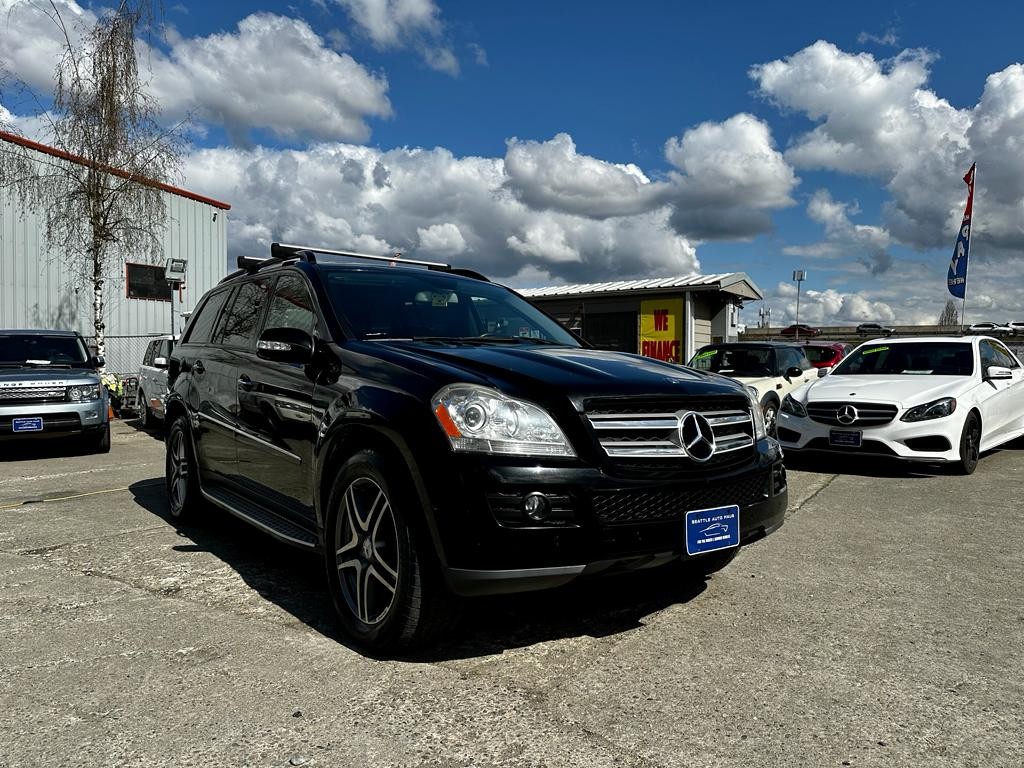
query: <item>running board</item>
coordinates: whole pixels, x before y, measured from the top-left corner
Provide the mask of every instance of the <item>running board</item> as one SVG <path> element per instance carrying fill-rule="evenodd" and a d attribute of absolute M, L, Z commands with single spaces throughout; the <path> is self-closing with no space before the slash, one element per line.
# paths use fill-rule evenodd
<path fill-rule="evenodd" d="M 202 494 L 208 501 L 283 542 L 306 550 L 315 551 L 320 547 L 315 534 L 226 490 L 217 487 L 210 489 L 203 489 Z"/>

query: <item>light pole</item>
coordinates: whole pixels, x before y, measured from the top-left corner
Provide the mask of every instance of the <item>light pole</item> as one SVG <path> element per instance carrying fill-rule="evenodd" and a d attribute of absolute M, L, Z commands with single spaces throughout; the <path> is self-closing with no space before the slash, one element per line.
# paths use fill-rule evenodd
<path fill-rule="evenodd" d="M 795 339 L 799 341 L 799 318 L 800 300 L 801 284 L 806 278 L 806 272 L 803 270 L 794 270 L 792 279 L 797 282 L 798 290 L 796 309 L 796 319 L 795 323 L 796 327 L 796 332 Z"/>

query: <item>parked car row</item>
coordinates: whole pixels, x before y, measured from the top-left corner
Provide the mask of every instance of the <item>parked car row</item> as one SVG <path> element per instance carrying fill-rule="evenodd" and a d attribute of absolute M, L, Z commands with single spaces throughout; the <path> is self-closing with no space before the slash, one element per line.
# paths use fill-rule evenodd
<path fill-rule="evenodd" d="M 1019 334 L 1024 335 L 1024 321 L 1014 321 L 1005 323 L 981 322 L 969 326 L 968 331 L 973 334 L 983 334 L 996 337 L 1011 336 Z M 895 328 L 877 323 L 862 323 L 856 327 L 856 334 L 861 337 L 883 338 L 892 336 L 896 332 Z M 779 331 L 779 335 L 789 338 L 814 338 L 823 334 L 820 328 L 801 323 L 788 326 Z"/>

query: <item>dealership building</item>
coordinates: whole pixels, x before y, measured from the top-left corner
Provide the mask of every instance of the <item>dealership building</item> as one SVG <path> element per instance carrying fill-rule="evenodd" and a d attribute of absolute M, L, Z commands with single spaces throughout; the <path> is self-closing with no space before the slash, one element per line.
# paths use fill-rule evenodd
<path fill-rule="evenodd" d="M 599 348 L 636 353 L 663 360 L 685 363 L 701 345 L 738 340 L 738 310 L 747 302 L 763 300 L 763 294 L 749 276 L 741 272 L 555 286 L 523 290 L 519 292 Z"/>
<path fill-rule="evenodd" d="M 150 337 L 182 329 L 182 315 L 190 311 L 202 295 L 227 274 L 226 217 L 231 205 L 182 189 L 152 181 L 141 181 L 162 191 L 167 213 L 161 257 L 154 263 L 141 259 L 113 262 L 105 279 L 105 313 L 107 370 L 122 373 L 137 371 Z M 11 191 L 0 188 L 0 328 L 75 329 L 88 339 L 92 334 L 92 289 L 82 276 L 69 268 L 59 247 L 49 248 L 45 236 L 45 216 L 22 207 Z M 24 147 L 42 163 L 64 162 L 86 164 L 83 159 L 6 132 L 0 132 L 0 151 Z M 187 261 L 185 279 L 180 288 L 173 289 L 165 279 L 165 265 L 170 259 Z"/>

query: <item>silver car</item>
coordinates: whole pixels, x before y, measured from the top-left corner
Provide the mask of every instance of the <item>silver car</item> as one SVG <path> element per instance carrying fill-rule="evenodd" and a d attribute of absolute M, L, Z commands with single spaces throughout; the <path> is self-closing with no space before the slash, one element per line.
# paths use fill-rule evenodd
<path fill-rule="evenodd" d="M 153 339 L 147 347 L 138 375 L 138 388 L 136 405 L 139 417 L 140 425 L 146 428 L 154 426 L 156 420 L 163 421 L 165 404 L 168 389 L 167 368 L 176 338 L 169 335 Z"/>
<path fill-rule="evenodd" d="M 0 330 L 0 442 L 19 442 L 32 439 L 75 439 L 93 452 L 105 453 L 110 451 L 109 402 L 107 392 L 101 382 L 99 370 L 104 364 L 103 358 L 90 354 L 82 338 L 77 332 L 56 330 Z"/>

